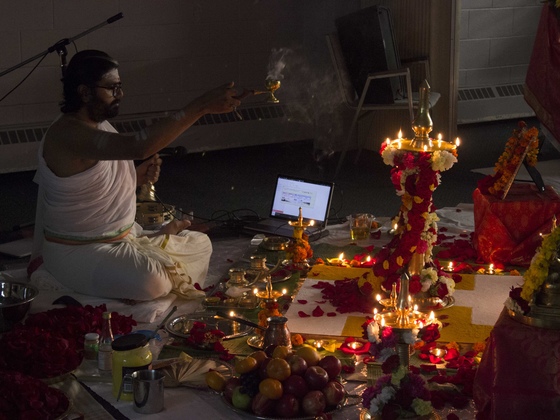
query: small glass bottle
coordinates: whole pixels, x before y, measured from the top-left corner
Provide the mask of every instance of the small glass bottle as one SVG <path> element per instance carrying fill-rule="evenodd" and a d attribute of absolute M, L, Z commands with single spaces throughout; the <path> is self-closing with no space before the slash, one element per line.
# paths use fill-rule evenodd
<path fill-rule="evenodd" d="M 84 358 L 88 360 L 98 360 L 98 356 L 99 334 L 95 333 L 87 333 L 84 337 Z"/>
<path fill-rule="evenodd" d="M 113 335 L 111 325 L 111 312 L 103 312 L 103 322 L 100 336 L 99 340 L 98 357 L 98 369 L 102 371 L 112 371 L 112 349 Z"/>

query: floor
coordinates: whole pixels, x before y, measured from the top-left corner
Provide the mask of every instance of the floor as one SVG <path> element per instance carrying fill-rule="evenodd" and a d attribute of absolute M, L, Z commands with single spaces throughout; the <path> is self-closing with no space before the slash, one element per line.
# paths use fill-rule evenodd
<path fill-rule="evenodd" d="M 314 149 L 312 139 L 293 142 L 192 154 L 181 157 L 165 157 L 160 180 L 155 186 L 157 195 L 161 201 L 187 212 L 193 212 L 198 222 L 235 227 L 240 218 L 255 216 L 264 217 L 268 212 L 276 175 L 280 173 L 314 179 L 332 181 L 338 160 L 338 153 L 329 156 Z M 391 216 L 397 213 L 400 203 L 390 182 L 390 167 L 384 165 L 378 151 L 363 150 L 356 165 L 354 164 L 355 151 L 348 153 L 343 167 L 335 181 L 335 188 L 329 220 L 331 224 L 344 220 L 347 215 L 356 212 L 369 212 L 379 216 Z M 462 142 L 459 150 L 459 162 L 450 170 L 442 174 L 442 183 L 434 193 L 434 201 L 437 208 L 454 206 L 461 202 L 472 203 L 472 193 L 482 175 L 471 172 L 472 168 L 491 167 L 503 151 L 506 142 L 517 123 L 516 119 L 459 126 L 458 134 Z M 33 172 L 0 174 L 0 189 L 2 196 L 0 203 L 0 243 L 16 239 L 29 234 L 33 225 L 37 189 L 33 181 Z M 560 153 L 547 140 L 543 142 L 540 160 L 559 159 Z M 527 125 L 539 127 L 537 119 L 527 118 Z M 0 263 L 10 261 L 12 257 L 0 256 Z M 224 234 L 235 234 L 235 230 L 227 229 Z"/>

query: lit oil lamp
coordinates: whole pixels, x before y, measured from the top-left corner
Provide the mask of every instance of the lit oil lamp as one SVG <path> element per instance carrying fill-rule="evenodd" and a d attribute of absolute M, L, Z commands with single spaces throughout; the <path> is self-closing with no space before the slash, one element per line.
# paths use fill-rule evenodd
<path fill-rule="evenodd" d="M 408 367 L 410 363 L 410 344 L 406 343 L 405 336 L 413 330 L 430 324 L 436 320 L 433 311 L 429 317 L 424 313 L 420 312 L 416 309 L 411 309 L 409 290 L 410 273 L 406 272 L 401 277 L 401 285 L 399 291 L 395 298 L 396 290 L 396 285 L 394 282 L 390 300 L 383 299 L 379 302 L 388 308 L 390 304 L 390 310 L 379 313 L 373 317 L 381 327 L 390 326 L 397 337 L 397 344 L 396 349 L 401 365 Z"/>
<path fill-rule="evenodd" d="M 298 219 L 295 221 L 288 221 L 289 225 L 293 227 L 294 229 L 293 237 L 301 239 L 303 233 L 308 226 L 313 226 L 315 222 L 312 220 L 304 221 L 302 212 L 302 208 L 300 206 L 299 211 Z"/>
<path fill-rule="evenodd" d="M 286 294 L 282 292 L 277 290 L 272 289 L 272 280 L 270 274 L 267 278 L 267 281 L 265 290 L 259 291 L 256 289 L 254 289 L 254 293 L 258 298 L 269 301 L 273 301 L 285 295 Z M 286 289 L 283 290 L 287 293 Z"/>
<path fill-rule="evenodd" d="M 387 145 L 391 145 L 396 148 L 404 150 L 420 152 L 432 152 L 436 151 L 457 149 L 460 144 L 460 139 L 457 137 L 454 143 L 443 141 L 441 133 L 439 134 L 436 142 L 428 136 L 434 127 L 429 112 L 429 101 L 430 87 L 425 79 L 421 84 L 419 90 L 419 95 L 418 112 L 412 123 L 412 128 L 416 136 L 411 140 L 402 137 L 402 131 L 399 131 L 397 139 L 393 140 L 387 139 L 386 141 Z"/>

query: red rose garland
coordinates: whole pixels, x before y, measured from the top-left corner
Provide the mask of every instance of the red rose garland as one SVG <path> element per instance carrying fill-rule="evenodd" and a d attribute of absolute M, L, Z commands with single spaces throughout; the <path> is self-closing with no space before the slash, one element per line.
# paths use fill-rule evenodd
<path fill-rule="evenodd" d="M 378 254 L 373 269 L 374 275 L 379 278 L 384 278 L 382 285 L 386 290 L 390 290 L 393 283 L 399 281 L 401 269 L 409 263 L 414 253 L 424 254 L 427 262 L 431 262 L 431 254 L 433 246 L 437 240 L 437 230 L 435 208 L 433 204 L 433 193 L 441 181 L 439 173 L 450 168 L 456 161 L 456 151 L 414 152 L 398 149 L 384 142 L 380 151 L 385 163 L 394 166 L 391 170 L 391 180 L 397 192 L 402 198 L 402 204 L 398 214 L 394 221 L 397 225 L 397 232 L 391 241 Z M 410 291 L 413 295 L 421 290 L 420 281 L 413 282 Z"/>

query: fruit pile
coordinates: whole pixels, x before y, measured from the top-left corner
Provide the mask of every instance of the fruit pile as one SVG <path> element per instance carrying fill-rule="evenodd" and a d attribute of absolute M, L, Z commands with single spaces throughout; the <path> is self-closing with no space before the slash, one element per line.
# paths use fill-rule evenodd
<path fill-rule="evenodd" d="M 339 380 L 342 367 L 340 360 L 333 355 L 321 356 L 314 347 L 303 346 L 292 352 L 287 346 L 269 346 L 265 351 L 259 350 L 244 358 L 237 359 L 234 366 L 236 375 L 226 380 L 220 373 L 211 371 L 206 374 L 206 381 L 209 387 L 218 392 L 222 392 L 225 399 L 236 408 L 264 417 L 291 418 L 306 416 L 319 417 L 334 409 L 345 400 L 346 392 Z"/>

